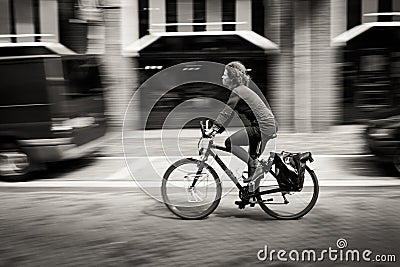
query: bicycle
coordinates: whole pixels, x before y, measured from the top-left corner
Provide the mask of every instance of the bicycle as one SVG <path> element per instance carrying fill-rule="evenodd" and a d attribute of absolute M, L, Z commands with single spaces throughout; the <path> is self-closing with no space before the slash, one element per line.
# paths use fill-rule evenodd
<path fill-rule="evenodd" d="M 229 177 L 239 190 L 240 201 L 235 202 L 241 209 L 248 205 L 253 208 L 257 203 L 267 214 L 277 219 L 298 219 L 307 214 L 314 206 L 318 198 L 319 188 L 317 177 L 314 171 L 306 165 L 307 161 L 313 162 L 311 152 L 297 153 L 284 152 L 279 153 L 271 152 L 268 160 L 259 160 L 264 172 L 253 179 L 250 183 L 241 185 L 240 181 L 213 150 L 221 150 L 229 153 L 228 148 L 214 144 L 214 137 L 210 138 L 205 134 L 204 122 L 200 122 L 202 136 L 198 142 L 200 159 L 186 158 L 177 161 L 168 168 L 163 176 L 161 190 L 163 201 L 168 209 L 174 214 L 183 219 L 202 219 L 208 216 L 218 207 L 222 194 L 222 183 L 216 171 L 206 162 L 210 156 L 214 158 L 216 162 Z M 298 157 L 304 165 L 304 180 L 301 188 L 285 188 L 278 180 L 282 168 L 277 166 L 279 162 L 289 163 L 294 157 Z M 276 180 L 264 179 L 270 173 Z M 270 195 L 269 199 L 264 197 Z M 279 157 L 281 161 L 275 158 Z"/>

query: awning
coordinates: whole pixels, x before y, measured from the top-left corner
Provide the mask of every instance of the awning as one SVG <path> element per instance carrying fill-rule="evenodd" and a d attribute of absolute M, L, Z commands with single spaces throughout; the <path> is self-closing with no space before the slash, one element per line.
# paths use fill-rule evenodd
<path fill-rule="evenodd" d="M 332 39 L 332 45 L 335 46 L 343 46 L 345 45 L 351 40 L 365 32 L 375 27 L 398 27 L 400 26 L 400 22 L 371 22 L 369 23 L 365 23 L 357 26 L 343 33 Z"/>
<path fill-rule="evenodd" d="M 0 41 L 0 48 L 5 47 L 5 48 L 9 48 L 34 47 L 42 47 L 47 49 L 51 51 L 52 53 L 60 55 L 74 55 L 78 54 L 63 45 L 59 43 L 53 42 L 28 42 L 8 43 L 1 43 Z"/>
<path fill-rule="evenodd" d="M 192 36 L 223 36 L 234 35 L 240 37 L 263 50 L 265 54 L 275 53 L 279 52 L 279 47 L 275 43 L 264 37 L 252 31 L 208 31 L 204 32 L 166 32 L 154 33 L 145 36 L 134 42 L 123 49 L 123 55 L 137 57 L 141 51 L 155 42 L 161 38 L 165 37 Z"/>

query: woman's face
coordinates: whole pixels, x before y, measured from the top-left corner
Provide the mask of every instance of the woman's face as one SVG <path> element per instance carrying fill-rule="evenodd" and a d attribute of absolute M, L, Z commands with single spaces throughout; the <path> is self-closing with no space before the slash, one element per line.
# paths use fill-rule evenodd
<path fill-rule="evenodd" d="M 229 79 L 227 70 L 225 69 L 222 77 L 220 78 L 222 78 L 222 82 L 224 86 L 228 86 L 229 88 L 230 83 L 230 79 Z"/>

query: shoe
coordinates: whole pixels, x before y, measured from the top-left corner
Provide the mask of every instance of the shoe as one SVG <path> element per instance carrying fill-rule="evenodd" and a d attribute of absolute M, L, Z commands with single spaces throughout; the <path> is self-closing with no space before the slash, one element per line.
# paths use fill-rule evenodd
<path fill-rule="evenodd" d="M 248 201 L 244 201 L 238 200 L 240 201 L 235 201 L 235 204 L 238 205 L 239 209 L 244 209 L 246 205 L 250 205 L 250 207 L 254 207 L 257 202 L 252 196 Z"/>
<path fill-rule="evenodd" d="M 250 158 L 249 157 L 248 164 L 248 173 L 247 178 L 243 177 L 243 181 L 246 183 L 250 182 L 259 164 L 257 160 Z"/>
<path fill-rule="evenodd" d="M 248 177 L 243 179 L 243 182 L 248 183 L 252 181 L 253 181 L 253 179 L 257 177 L 263 173 L 263 167 L 261 164 L 260 165 L 256 159 L 255 161 L 256 163 L 254 164 L 253 162 L 249 163 L 249 167 Z"/>
<path fill-rule="evenodd" d="M 247 203 L 244 202 L 239 200 L 240 201 L 235 201 L 235 204 L 238 205 L 239 210 L 240 209 L 244 209 L 247 204 Z"/>

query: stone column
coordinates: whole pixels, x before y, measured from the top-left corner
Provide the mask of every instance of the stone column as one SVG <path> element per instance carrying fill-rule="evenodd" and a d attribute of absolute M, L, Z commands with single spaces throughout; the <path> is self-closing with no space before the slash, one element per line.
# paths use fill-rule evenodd
<path fill-rule="evenodd" d="M 314 1 L 304 0 L 288 1 L 266 0 L 265 36 L 279 45 L 280 51 L 279 55 L 269 57 L 269 83 L 268 88 L 272 90 L 271 106 L 278 120 L 281 130 L 292 132 L 308 132 L 326 130 L 330 126 L 338 122 L 341 114 L 342 89 L 335 78 L 338 73 L 337 65 L 335 61 L 335 48 L 331 47 L 331 37 L 346 30 L 346 2 L 342 0 L 335 1 L 329 0 Z"/>
<path fill-rule="evenodd" d="M 269 76 L 268 90 L 272 91 L 269 95 L 273 96 L 269 100 L 273 111 L 278 121 L 280 131 L 293 131 L 294 121 L 293 111 L 294 83 L 293 55 L 294 29 L 294 11 L 293 9 L 294 1 L 288 0 L 268 0 L 264 2 L 266 7 L 265 12 L 266 17 L 265 22 L 265 36 L 275 43 L 279 45 L 279 54 L 268 56 L 268 78 Z"/>
<path fill-rule="evenodd" d="M 135 66 L 134 61 L 130 58 L 122 56 L 122 47 L 134 41 L 135 36 L 137 36 L 138 29 L 134 24 L 130 24 L 131 20 L 128 18 L 136 18 L 137 14 L 133 8 L 124 9 L 133 6 L 128 4 L 135 1 L 124 0 L 124 1 L 107 0 L 105 4 L 104 16 L 105 24 L 105 53 L 103 57 L 103 63 L 105 76 L 104 78 L 107 90 L 106 95 L 106 104 L 110 125 L 117 128 L 122 127 L 125 112 L 131 96 L 138 86 L 136 71 L 134 70 Z M 130 116 L 127 122 L 128 128 L 135 128 L 135 120 L 137 116 Z M 138 113 L 134 110 L 133 114 Z"/>
<path fill-rule="evenodd" d="M 312 19 L 310 11 L 310 2 L 307 0 L 295 1 L 294 7 L 295 7 L 294 23 L 295 27 L 294 38 L 294 116 L 295 132 L 312 132 L 311 114 L 312 106 L 311 79 L 312 79 L 311 72 L 311 23 Z"/>
<path fill-rule="evenodd" d="M 335 29 L 336 33 L 345 30 L 345 21 L 341 25 L 338 21 L 332 22 L 331 18 L 334 14 L 330 0 L 322 0 L 312 4 L 311 15 L 313 19 L 311 25 L 311 36 L 312 66 L 311 70 L 312 76 L 312 82 L 311 87 L 313 99 L 312 104 L 312 127 L 314 131 L 320 131 L 327 130 L 332 125 L 338 122 L 339 115 L 342 109 L 341 105 L 342 97 L 341 97 L 343 88 L 339 86 L 338 81 L 335 82 L 335 76 L 339 74 L 339 70 L 335 61 L 336 50 L 331 44 L 332 29 Z M 336 5 L 337 8 L 343 11 L 343 6 Z M 335 19 L 339 19 L 337 15 Z"/>

